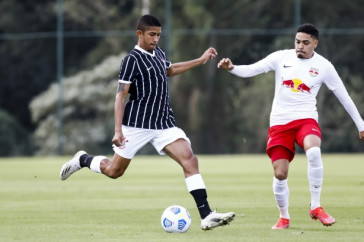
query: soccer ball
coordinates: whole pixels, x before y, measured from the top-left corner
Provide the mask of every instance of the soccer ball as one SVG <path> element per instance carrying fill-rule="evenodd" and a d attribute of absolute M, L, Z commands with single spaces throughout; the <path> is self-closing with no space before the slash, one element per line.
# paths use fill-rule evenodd
<path fill-rule="evenodd" d="M 191 224 L 191 218 L 189 213 L 187 209 L 181 206 L 177 205 L 173 205 L 165 209 L 161 217 L 161 224 L 163 228 L 166 232 L 173 233 L 181 233 L 186 232 L 189 228 Z"/>

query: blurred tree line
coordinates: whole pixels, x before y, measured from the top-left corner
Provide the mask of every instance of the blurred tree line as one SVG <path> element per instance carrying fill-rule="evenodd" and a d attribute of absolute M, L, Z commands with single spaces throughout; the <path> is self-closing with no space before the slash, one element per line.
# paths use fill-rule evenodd
<path fill-rule="evenodd" d="M 200 0 L 171 1 L 171 28 L 169 61 L 176 62 L 199 57 L 210 45 L 217 49 L 219 56 L 205 65 L 170 79 L 170 95 L 178 126 L 183 128 L 191 140 L 196 153 L 251 153 L 264 152 L 270 112 L 274 89 L 273 73 L 263 74 L 253 78 L 241 79 L 215 67 L 222 57 L 230 57 L 235 64 L 247 64 L 255 62 L 276 50 L 293 48 L 295 31 L 295 0 L 266 0 L 216 1 Z M 56 89 L 56 38 L 46 33 L 55 33 L 57 25 L 57 2 L 53 0 L 32 1 L 28 0 L 19 1 L 1 0 L 0 8 L 0 156 L 40 154 L 57 154 L 53 143 L 57 140 L 56 99 L 58 93 Z M 81 35 L 90 31 L 135 31 L 136 23 L 148 3 L 149 12 L 158 17 L 165 28 L 166 19 L 166 0 L 137 1 L 131 0 L 78 1 L 74 0 L 63 0 L 64 31 L 71 34 L 64 38 L 64 76 L 68 78 L 65 95 L 76 92 L 65 104 L 65 125 L 69 124 L 65 131 L 68 147 L 65 152 L 70 154 L 82 148 L 92 153 L 100 152 L 111 153 L 110 145 L 113 134 L 113 102 L 119 65 L 115 65 L 114 71 L 105 70 L 106 74 L 99 78 L 90 78 L 96 75 L 94 69 L 100 69 L 107 58 L 129 52 L 137 42 L 136 35 L 110 36 L 95 35 L 88 37 Z M 364 88 L 364 74 L 362 70 L 364 26 L 361 16 L 364 11 L 364 0 L 351 1 L 329 0 L 302 0 L 300 20 L 314 24 L 322 31 L 316 51 L 331 61 L 337 69 L 358 109 L 364 115 L 364 96 L 360 93 Z M 358 132 L 350 117 L 332 93 L 323 85 L 318 96 L 318 108 L 323 137 L 322 149 L 326 152 L 364 152 L 363 144 L 358 139 Z M 252 35 L 237 31 L 227 33 L 222 30 L 261 30 Z M 29 33 L 22 38 L 6 38 L 6 34 Z M 167 29 L 162 28 L 161 48 L 167 48 L 163 34 Z M 337 33 L 331 30 L 353 29 L 353 32 Z M 42 38 L 32 37 L 32 33 L 43 33 Z M 104 94 L 91 89 L 99 89 L 103 82 Z M 96 82 L 82 81 L 85 75 Z M 85 136 L 89 133 L 93 133 L 85 138 L 81 137 L 72 143 L 78 136 Z M 55 141 L 50 145 L 50 139 Z"/>

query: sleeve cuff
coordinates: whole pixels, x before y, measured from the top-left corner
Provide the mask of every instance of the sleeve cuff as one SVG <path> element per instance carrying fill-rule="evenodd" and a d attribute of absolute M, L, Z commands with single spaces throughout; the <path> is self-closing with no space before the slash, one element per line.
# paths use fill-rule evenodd
<path fill-rule="evenodd" d="M 122 80 L 118 80 L 118 83 L 130 84 L 133 82 Z"/>

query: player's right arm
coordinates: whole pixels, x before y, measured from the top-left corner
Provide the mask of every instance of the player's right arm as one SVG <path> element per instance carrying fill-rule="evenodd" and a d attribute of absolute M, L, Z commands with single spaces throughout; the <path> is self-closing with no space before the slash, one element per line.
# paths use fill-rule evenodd
<path fill-rule="evenodd" d="M 219 69 L 220 67 L 228 71 L 231 71 L 234 67 L 234 66 L 232 62 L 229 58 L 225 58 L 221 59 L 217 66 Z"/>
<path fill-rule="evenodd" d="M 255 76 L 262 73 L 266 73 L 275 69 L 278 61 L 284 53 L 285 52 L 279 51 L 272 53 L 263 59 L 255 63 L 248 65 L 234 65 L 230 59 L 228 58 L 224 58 L 218 63 L 217 67 L 220 68 L 220 67 L 239 77 L 246 78 L 250 77 Z"/>
<path fill-rule="evenodd" d="M 113 138 L 112 141 L 116 146 L 122 146 L 123 140 L 124 140 L 124 136 L 122 132 L 122 122 L 124 114 L 125 106 L 125 101 L 130 87 L 130 83 L 126 83 L 122 82 L 119 81 L 115 101 L 114 111 L 115 121 L 115 133 Z"/>

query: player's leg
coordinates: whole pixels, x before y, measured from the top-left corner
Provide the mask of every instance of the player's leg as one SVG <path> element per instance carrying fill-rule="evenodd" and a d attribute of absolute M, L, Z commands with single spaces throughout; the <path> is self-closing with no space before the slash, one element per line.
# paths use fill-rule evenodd
<path fill-rule="evenodd" d="M 128 159 L 121 156 L 115 153 L 112 158 L 111 160 L 106 157 L 99 157 L 97 156 L 93 157 L 86 154 L 82 155 L 80 159 L 80 162 L 81 166 L 90 168 L 93 171 L 97 173 L 101 173 L 111 178 L 115 179 L 122 176 L 130 163 L 131 159 Z M 87 160 L 91 160 L 88 163 Z"/>
<path fill-rule="evenodd" d="M 88 155 L 85 151 L 81 151 L 77 152 L 73 158 L 62 166 L 60 174 L 62 180 L 67 179 L 70 175 L 84 167 L 88 167 L 92 171 L 98 173 L 102 173 L 107 176 L 114 179 L 119 177 L 123 175 L 129 164 L 131 160 L 137 152 L 141 148 L 147 143 L 151 140 L 154 135 L 153 131 L 145 129 L 140 129 L 124 126 L 122 128 L 125 139 L 125 143 L 120 147 L 112 146 L 115 153 L 111 160 L 104 156 L 94 156 Z"/>
<path fill-rule="evenodd" d="M 211 213 L 211 209 L 207 200 L 207 196 L 206 187 L 199 171 L 198 165 L 198 161 L 197 157 L 193 154 L 192 149 L 190 145 L 186 140 L 182 139 L 178 139 L 165 146 L 163 150 L 164 152 L 180 164 L 183 169 L 186 184 L 189 191 L 194 198 L 197 206 L 199 210 L 201 218 L 203 219 Z"/>
<path fill-rule="evenodd" d="M 152 143 L 160 154 L 166 153 L 167 154 L 181 165 L 185 176 L 185 180 L 188 190 L 193 197 L 195 201 L 199 211 L 201 219 L 201 228 L 204 230 L 208 230 L 218 226 L 225 225 L 232 221 L 235 215 L 233 212 L 225 213 L 218 213 L 215 211 L 211 211 L 207 198 L 206 188 L 198 167 L 198 160 L 192 150 L 189 140 L 181 129 L 177 128 L 172 128 L 164 131 L 159 136 L 154 139 Z"/>
<path fill-rule="evenodd" d="M 271 155 L 272 164 L 274 171 L 273 186 L 273 191 L 276 203 L 280 213 L 280 217 L 276 224 L 271 229 L 285 229 L 289 227 L 290 220 L 289 209 L 289 195 L 288 178 L 289 163 L 292 155 L 289 150 L 282 146 L 276 146 L 271 149 L 270 153 Z"/>
<path fill-rule="evenodd" d="M 329 226 L 335 223 L 335 219 L 328 214 L 324 211 L 320 204 L 320 197 L 322 189 L 323 177 L 323 164 L 321 156 L 321 148 L 320 150 L 321 142 L 321 138 L 314 134 L 310 134 L 304 137 L 303 146 L 308 160 L 308 164 L 307 173 L 310 189 L 311 196 L 310 211 L 310 215 L 314 220 L 319 219 L 324 226 Z"/>
<path fill-rule="evenodd" d="M 104 156 L 91 156 L 87 154 L 87 153 L 83 151 L 78 151 L 72 159 L 64 164 L 61 169 L 60 176 L 62 180 L 65 180 L 71 175 L 75 172 L 85 167 L 87 167 L 92 171 L 96 173 L 101 173 L 111 178 L 115 179 L 123 175 L 129 164 L 132 159 L 127 159 L 122 157 L 115 153 L 111 160 Z"/>
<path fill-rule="evenodd" d="M 311 209 L 314 209 L 320 206 L 320 198 L 323 180 L 323 165 L 321 157 L 321 149 L 320 151 L 321 140 L 318 136 L 314 135 L 307 135 L 304 139 L 303 144 L 304 142 L 304 150 L 305 150 L 308 162 L 307 174 L 310 188 L 311 198 Z"/>
<path fill-rule="evenodd" d="M 294 145 L 295 139 L 295 132 L 291 123 L 286 125 L 282 125 L 274 126 L 270 127 L 268 132 L 267 143 L 267 153 L 271 160 L 274 172 L 273 185 L 273 191 L 276 203 L 280 213 L 280 217 L 276 224 L 271 229 L 285 229 L 289 227 L 290 220 L 289 209 L 289 198 L 288 177 L 289 165 L 293 158 L 295 154 L 295 149 Z"/>
<path fill-rule="evenodd" d="M 190 143 L 183 139 L 179 139 L 167 145 L 163 150 L 167 154 L 181 165 L 183 169 L 185 176 L 185 181 L 189 192 L 193 196 L 199 211 L 201 219 L 201 228 L 204 230 L 209 230 L 215 227 L 225 225 L 232 221 L 235 215 L 233 212 L 223 213 L 218 213 L 215 211 L 211 211 L 207 198 L 206 186 L 205 185 L 201 175 L 199 174 L 198 165 L 198 159 L 193 153 Z"/>
<path fill-rule="evenodd" d="M 198 161 L 197 157 L 194 154 L 191 147 L 190 143 L 183 139 L 179 138 L 164 147 L 163 151 L 182 166 L 185 177 L 186 178 L 187 178 L 194 175 L 199 174 Z"/>

